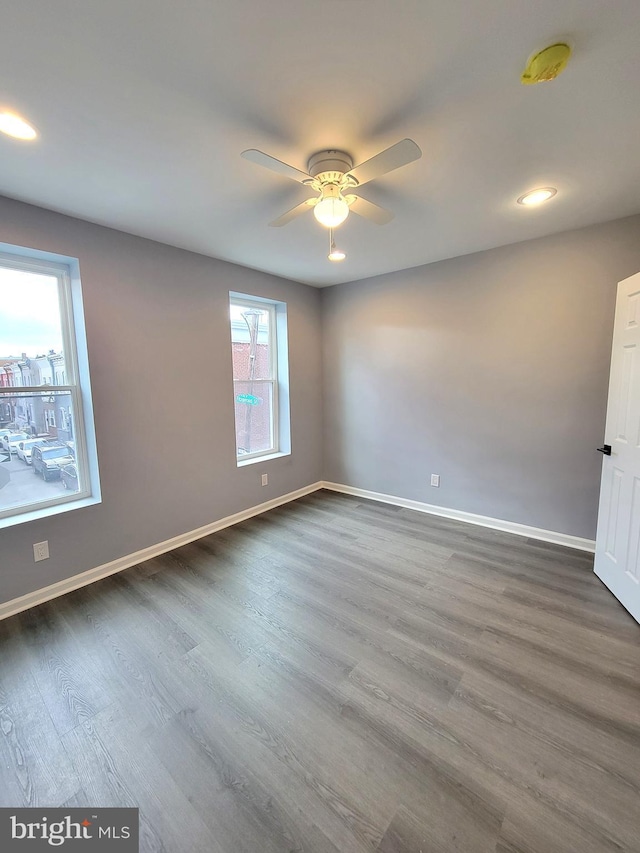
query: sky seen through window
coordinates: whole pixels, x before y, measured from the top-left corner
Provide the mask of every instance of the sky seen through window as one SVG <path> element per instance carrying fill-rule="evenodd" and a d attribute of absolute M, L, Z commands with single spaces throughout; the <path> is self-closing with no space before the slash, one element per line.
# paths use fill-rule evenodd
<path fill-rule="evenodd" d="M 41 274 L 0 267 L 0 358 L 19 357 L 24 353 L 31 358 L 41 355 L 46 355 L 51 349 L 59 353 L 62 349 L 62 339 L 57 281 L 55 277 Z"/>

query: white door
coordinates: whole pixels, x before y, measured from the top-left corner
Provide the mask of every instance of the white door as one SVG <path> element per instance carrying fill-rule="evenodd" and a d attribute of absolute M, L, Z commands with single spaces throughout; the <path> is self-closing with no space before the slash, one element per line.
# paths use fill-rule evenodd
<path fill-rule="evenodd" d="M 627 610 L 640 622 L 640 273 L 621 282 L 618 286 L 604 449 L 610 446 L 611 456 L 605 455 L 603 461 L 594 571 Z"/>

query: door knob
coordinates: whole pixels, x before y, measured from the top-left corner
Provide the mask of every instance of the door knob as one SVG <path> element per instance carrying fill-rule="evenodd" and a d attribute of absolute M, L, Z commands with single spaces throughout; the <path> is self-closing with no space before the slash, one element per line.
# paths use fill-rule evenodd
<path fill-rule="evenodd" d="M 597 451 L 602 453 L 607 456 L 611 456 L 612 450 L 611 445 L 604 444 L 603 447 L 597 448 Z"/>

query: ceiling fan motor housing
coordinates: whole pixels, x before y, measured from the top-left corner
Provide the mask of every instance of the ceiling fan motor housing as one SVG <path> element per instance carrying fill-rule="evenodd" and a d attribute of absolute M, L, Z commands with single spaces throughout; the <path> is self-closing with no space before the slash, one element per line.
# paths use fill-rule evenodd
<path fill-rule="evenodd" d="M 419 159 L 422 155 L 420 148 L 413 140 L 406 138 L 354 167 L 352 157 L 346 152 L 335 149 L 324 149 L 313 154 L 308 162 L 308 169 L 306 173 L 257 149 L 248 149 L 242 152 L 242 157 L 302 184 L 318 193 L 317 197 L 305 200 L 269 224 L 276 227 L 284 225 L 312 208 L 314 216 L 319 223 L 328 228 L 336 228 L 347 218 L 350 208 L 357 214 L 381 225 L 393 219 L 393 214 L 351 192 L 355 188 Z"/>
<path fill-rule="evenodd" d="M 308 171 L 311 176 L 315 178 L 323 184 L 328 183 L 339 183 L 343 175 L 348 172 L 353 168 L 353 160 L 346 152 L 335 150 L 323 150 L 313 155 L 308 162 Z"/>

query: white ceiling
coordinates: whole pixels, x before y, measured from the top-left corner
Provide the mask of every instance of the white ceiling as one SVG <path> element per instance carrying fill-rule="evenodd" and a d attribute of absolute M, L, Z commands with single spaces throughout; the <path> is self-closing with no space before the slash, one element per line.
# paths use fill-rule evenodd
<path fill-rule="evenodd" d="M 0 105 L 21 113 L 39 128 L 40 139 L 27 145 L 0 135 L 0 193 L 146 237 L 319 286 L 356 279 L 640 212 L 640 181 L 638 85 L 640 78 L 640 2 L 633 0 L 321 0 L 133 0 L 0 0 Z M 396 212 L 392 223 L 379 227 L 352 214 L 335 237 L 349 255 L 341 265 L 327 261 L 327 234 L 310 213 L 281 229 L 266 223 L 309 195 L 303 187 L 240 158 L 240 151 L 255 147 L 304 170 L 309 156 L 322 147 L 345 149 L 359 163 L 406 136 L 416 140 L 424 158 L 365 186 L 361 195 Z M 566 72 L 554 82 L 526 88 L 518 81 L 528 54 L 558 39 L 571 39 L 575 53 Z M 557 186 L 558 196 L 538 209 L 525 209 L 514 202 L 527 188 Z"/>

